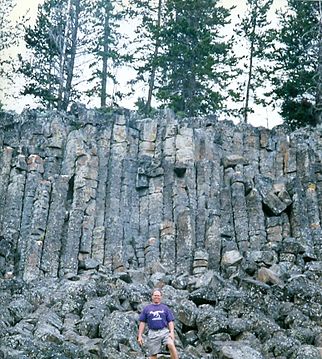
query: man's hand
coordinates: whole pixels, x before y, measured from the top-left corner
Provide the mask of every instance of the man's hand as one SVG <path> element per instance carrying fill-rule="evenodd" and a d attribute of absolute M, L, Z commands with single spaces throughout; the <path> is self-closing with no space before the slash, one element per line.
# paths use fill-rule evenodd
<path fill-rule="evenodd" d="M 169 335 L 174 342 L 174 331 L 170 331 L 169 334 Z"/>
<path fill-rule="evenodd" d="M 143 339 L 141 335 L 138 335 L 138 336 L 137 340 L 139 345 L 142 346 L 143 344 Z"/>

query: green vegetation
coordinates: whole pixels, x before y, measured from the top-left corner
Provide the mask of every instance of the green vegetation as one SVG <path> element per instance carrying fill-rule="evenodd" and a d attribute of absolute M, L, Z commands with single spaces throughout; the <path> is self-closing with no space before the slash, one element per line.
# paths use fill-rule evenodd
<path fill-rule="evenodd" d="M 22 75 L 25 81 L 21 93 L 25 95 L 32 95 L 43 108 L 67 109 L 73 101 L 87 102 L 106 109 L 121 106 L 121 100 L 130 96 L 135 97 L 137 108 L 140 113 L 151 114 L 158 108 L 168 107 L 185 116 L 195 116 L 212 113 L 218 115 L 232 112 L 246 123 L 255 105 L 267 106 L 272 104 L 278 109 L 286 124 L 293 128 L 322 123 L 322 18 L 320 1 L 288 0 L 286 7 L 278 12 L 278 23 L 272 24 L 269 20 L 275 0 L 246 0 L 246 10 L 239 18 L 231 32 L 231 16 L 234 9 L 221 6 L 219 0 L 130 0 L 126 3 L 120 0 L 45 0 L 39 7 L 35 24 L 25 26 L 23 41 L 28 51 L 18 56 L 19 68 L 8 67 L 8 61 L 0 60 L 0 75 L 9 79 L 16 73 Z M 8 21 L 14 8 L 14 0 L 6 1 L 0 0 L 0 55 L 16 44 L 20 30 Z M 126 77 L 127 83 L 119 84 L 119 79 Z M 124 70 L 130 75 L 123 75 Z"/>

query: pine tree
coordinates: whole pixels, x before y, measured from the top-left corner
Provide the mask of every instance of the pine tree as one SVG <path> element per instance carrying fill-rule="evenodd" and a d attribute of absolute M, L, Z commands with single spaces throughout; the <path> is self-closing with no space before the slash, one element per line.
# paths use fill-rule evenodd
<path fill-rule="evenodd" d="M 79 26 L 79 20 L 81 9 L 80 4 L 80 0 L 68 0 L 66 13 L 64 15 L 65 19 L 64 34 L 59 50 L 60 56 L 59 90 L 58 107 L 60 109 L 66 110 L 70 101 L 72 93 L 72 83 L 74 75 L 75 58 L 76 58 L 78 36 Z M 64 72 L 66 70 L 66 77 L 65 79 Z"/>
<path fill-rule="evenodd" d="M 129 82 L 133 86 L 140 84 L 143 85 L 146 96 L 144 96 L 137 101 L 139 111 L 148 114 L 152 108 L 152 102 L 157 85 L 159 76 L 157 60 L 161 49 L 160 46 L 160 30 L 162 26 L 165 0 L 130 0 L 129 20 L 137 24 L 135 31 L 135 36 L 132 42 L 132 57 L 133 67 L 137 74 L 135 78 Z"/>
<path fill-rule="evenodd" d="M 121 33 L 120 28 L 121 22 L 125 16 L 121 1 L 117 0 L 95 0 L 87 9 L 87 19 L 91 25 L 91 29 L 88 53 L 93 58 L 90 62 L 91 76 L 89 80 L 91 88 L 86 91 L 88 96 L 98 95 L 100 99 L 100 103 L 101 107 L 106 107 L 108 98 L 111 102 L 111 105 L 116 104 L 116 98 L 121 97 L 121 93 L 115 93 L 113 89 L 117 82 L 115 75 L 116 69 L 125 63 L 128 59 L 122 48 L 125 42 L 125 35 Z M 112 89 L 107 86 L 111 84 Z"/>
<path fill-rule="evenodd" d="M 29 94 L 34 96 L 39 99 L 40 103 L 49 108 L 55 107 L 59 109 L 66 110 L 69 103 L 75 94 L 72 84 L 74 77 L 75 60 L 78 44 L 79 20 L 81 11 L 80 0 L 46 0 L 43 4 L 39 6 L 38 13 L 35 26 L 26 28 L 25 39 L 26 46 L 31 54 L 30 58 L 19 57 L 21 65 L 19 70 L 26 78 L 27 82 L 22 92 L 23 95 Z"/>
<path fill-rule="evenodd" d="M 272 80 L 273 80 L 275 100 L 281 101 L 281 114 L 284 120 L 291 128 L 295 128 L 307 125 L 315 125 L 321 122 L 322 100 L 322 43 L 321 18 L 322 14 L 320 1 L 308 1 L 288 0 L 288 10 L 279 14 L 280 24 L 281 27 L 278 33 L 278 39 L 280 44 L 275 50 L 273 58 L 278 64 L 279 68 Z"/>
<path fill-rule="evenodd" d="M 56 48 L 55 43 L 52 38 L 53 36 L 53 19 L 48 18 L 54 3 L 53 1 L 45 1 L 44 6 L 39 6 L 37 18 L 35 27 L 26 27 L 25 40 L 27 49 L 31 51 L 33 56 L 29 59 L 25 59 L 19 53 L 19 59 L 21 63 L 19 71 L 21 73 L 26 77 L 27 81 L 22 92 L 23 95 L 30 94 L 40 99 L 40 103 L 49 108 L 57 106 L 58 98 L 58 93 L 57 88 L 59 83 L 55 63 L 57 62 L 58 52 Z"/>
<path fill-rule="evenodd" d="M 134 82 L 142 81 L 145 87 L 147 96 L 137 102 L 144 112 L 150 112 L 152 99 L 161 107 L 171 107 L 177 112 L 181 112 L 188 115 L 194 115 L 214 112 L 224 107 L 224 101 L 223 90 L 229 80 L 228 69 L 230 46 L 221 36 L 222 29 L 228 22 L 229 10 L 218 5 L 219 1 L 207 0 L 156 0 L 150 1 L 145 0 L 133 1 L 136 7 L 134 11 L 136 18 L 140 19 L 137 33 L 134 59 L 137 76 Z"/>
<path fill-rule="evenodd" d="M 241 43 L 245 43 L 245 54 L 237 56 L 241 67 L 241 77 L 245 79 L 240 83 L 233 99 L 238 102 L 242 100 L 243 104 L 241 111 L 244 123 L 248 123 L 248 114 L 253 111 L 251 105 L 251 101 L 256 104 L 265 104 L 265 100 L 258 93 L 262 90 L 269 71 L 268 66 L 271 64 L 267 62 L 266 54 L 270 52 L 272 41 L 271 32 L 269 26 L 270 24 L 267 18 L 268 12 L 274 0 L 246 0 L 247 10 L 236 27 L 235 32 L 237 36 L 239 52 Z"/>
<path fill-rule="evenodd" d="M 228 80 L 225 66 L 228 60 L 229 47 L 220 35 L 220 31 L 228 22 L 229 10 L 218 5 L 218 0 L 169 0 L 165 3 L 164 18 L 159 34 L 159 45 L 162 50 L 155 60 L 160 72 L 156 94 L 157 99 L 162 102 L 163 106 L 169 106 L 175 111 L 191 116 L 216 112 L 222 108 L 224 99 L 221 90 L 226 84 Z"/>
<path fill-rule="evenodd" d="M 153 47 L 154 49 L 151 55 L 151 67 L 149 79 L 148 84 L 149 84 L 148 89 L 148 94 L 145 111 L 148 113 L 151 111 L 151 105 L 153 93 L 155 88 L 155 84 L 157 67 L 157 61 L 160 50 L 160 42 L 159 35 L 161 28 L 162 11 L 163 5 L 163 0 L 158 0 L 157 4 L 156 13 L 156 21 L 151 23 L 150 28 L 154 36 L 154 40 Z"/>

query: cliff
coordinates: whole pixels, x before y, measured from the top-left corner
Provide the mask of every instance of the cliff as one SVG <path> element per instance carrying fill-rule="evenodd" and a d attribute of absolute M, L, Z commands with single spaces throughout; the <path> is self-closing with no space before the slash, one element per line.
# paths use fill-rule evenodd
<path fill-rule="evenodd" d="M 108 114 L 77 108 L 71 114 L 29 111 L 20 115 L 2 114 L 0 122 L 1 165 L 0 188 L 0 265 L 3 319 L 0 324 L 0 340 L 18 335 L 15 328 L 28 317 L 30 346 L 40 353 L 39 332 L 40 308 L 49 308 L 56 323 L 57 335 L 46 335 L 41 345 L 59 345 L 68 358 L 131 358 L 139 358 L 135 335 L 138 308 L 149 299 L 149 290 L 156 285 L 164 286 L 168 303 L 172 305 L 178 318 L 178 344 L 182 358 L 320 358 L 322 302 L 321 286 L 322 258 L 321 224 L 322 210 L 322 128 L 304 129 L 289 134 L 282 126 L 271 130 L 219 121 L 215 118 L 177 118 L 168 110 L 150 118 L 141 118 L 132 113 Z M 7 340 L 2 347 L 3 355 L 37 357 L 23 349 L 22 340 Z M 113 339 L 105 321 L 126 324 L 127 316 L 129 321 L 122 333 L 132 328 L 123 339 Z M 77 346 L 66 334 L 68 328 L 73 335 L 86 337 L 92 349 Z M 67 354 L 66 346 L 72 343 L 77 347 L 77 354 Z M 11 309 L 13 296 L 17 300 L 19 309 Z M 101 305 L 102 316 L 90 312 Z M 43 358 L 49 358 L 49 350 L 47 346 Z M 81 291 L 79 300 L 73 295 Z"/>

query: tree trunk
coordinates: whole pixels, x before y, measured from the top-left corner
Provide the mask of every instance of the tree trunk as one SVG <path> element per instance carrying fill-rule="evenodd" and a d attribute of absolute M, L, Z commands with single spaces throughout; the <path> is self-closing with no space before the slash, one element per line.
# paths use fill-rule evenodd
<path fill-rule="evenodd" d="M 244 123 L 248 122 L 249 102 L 251 86 L 253 67 L 254 47 L 254 39 L 256 28 L 256 18 L 257 8 L 252 16 L 252 32 L 251 45 L 249 59 L 249 63 L 248 78 L 247 83 L 245 100 L 244 115 Z"/>
<path fill-rule="evenodd" d="M 64 74 L 66 59 L 67 45 L 67 41 L 70 25 L 71 20 L 70 16 L 72 3 L 72 0 L 69 0 L 67 5 L 66 16 L 65 15 L 66 21 L 65 27 L 64 29 L 64 33 L 60 35 L 62 35 L 62 43 L 60 43 L 60 50 L 59 71 L 59 82 L 58 97 L 58 101 L 57 105 L 58 109 L 62 109 L 63 107 L 63 96 L 65 80 Z"/>
<path fill-rule="evenodd" d="M 160 44 L 159 36 L 158 34 L 156 41 L 154 50 L 152 66 L 149 84 L 148 96 L 146 106 L 146 113 L 149 113 L 151 109 L 151 104 L 153 92 L 155 84 L 156 66 L 155 62 L 157 58 Z M 157 25 L 157 27 L 158 31 L 159 30 L 161 26 L 161 16 L 162 4 L 162 0 L 159 0 L 158 3 Z"/>
<path fill-rule="evenodd" d="M 104 41 L 102 59 L 102 69 L 101 88 L 101 92 L 100 97 L 101 107 L 105 108 L 107 104 L 107 90 L 108 70 L 107 72 L 108 66 L 108 58 L 110 34 L 110 1 L 107 1 L 104 7 L 105 12 L 104 17 Z"/>
<path fill-rule="evenodd" d="M 80 4 L 80 0 L 75 0 L 74 22 L 73 24 L 71 36 L 71 42 L 70 57 L 67 63 L 67 76 L 65 88 L 64 92 L 63 105 L 63 110 L 67 110 L 68 105 L 70 101 L 70 97 L 72 88 L 72 80 L 73 80 L 75 60 L 77 48 L 78 30 L 79 24 Z M 72 10 L 70 16 L 71 22 L 73 17 Z"/>

